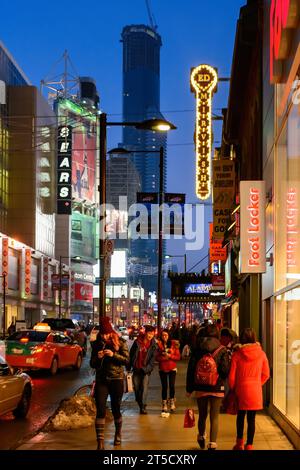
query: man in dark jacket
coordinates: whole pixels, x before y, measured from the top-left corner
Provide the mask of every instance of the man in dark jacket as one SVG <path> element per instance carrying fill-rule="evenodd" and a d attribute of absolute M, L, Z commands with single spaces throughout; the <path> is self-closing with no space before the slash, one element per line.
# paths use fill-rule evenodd
<path fill-rule="evenodd" d="M 157 345 L 154 335 L 155 331 L 151 325 L 145 325 L 145 334 L 140 334 L 133 344 L 130 350 L 130 357 L 129 370 L 133 369 L 133 384 L 135 392 L 135 398 L 140 408 L 140 414 L 147 414 L 146 407 L 149 379 L 151 373 L 154 367 Z"/>
<path fill-rule="evenodd" d="M 188 396 L 195 391 L 199 412 L 198 428 L 199 432 L 197 439 L 200 448 L 205 449 L 205 434 L 206 420 L 208 412 L 208 405 L 210 405 L 210 441 L 208 445 L 209 451 L 217 448 L 216 442 L 218 430 L 218 421 L 221 403 L 224 396 L 224 381 L 229 374 L 230 364 L 227 348 L 222 346 L 219 340 L 219 331 L 215 325 L 208 325 L 198 333 L 195 349 L 193 351 L 188 365 L 186 385 L 186 391 Z"/>

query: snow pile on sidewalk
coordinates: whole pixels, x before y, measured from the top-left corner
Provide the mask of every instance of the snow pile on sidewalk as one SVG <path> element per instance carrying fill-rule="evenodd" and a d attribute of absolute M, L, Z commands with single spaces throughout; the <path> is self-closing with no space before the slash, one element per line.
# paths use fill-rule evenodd
<path fill-rule="evenodd" d="M 47 422 L 43 430 L 44 431 L 57 431 L 75 429 L 88 427 L 94 424 L 96 412 L 96 409 L 94 399 L 90 397 L 82 396 L 84 397 L 73 397 L 63 400 L 55 413 Z"/>

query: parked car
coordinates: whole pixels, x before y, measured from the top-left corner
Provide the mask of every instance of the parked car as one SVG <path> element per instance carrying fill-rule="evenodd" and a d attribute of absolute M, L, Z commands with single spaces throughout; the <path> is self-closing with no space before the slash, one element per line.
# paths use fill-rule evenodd
<path fill-rule="evenodd" d="M 82 348 L 69 337 L 60 331 L 53 331 L 47 324 L 40 323 L 31 330 L 22 330 L 14 333 L 6 339 L 6 358 L 9 364 L 14 368 L 29 369 L 48 369 L 51 375 L 55 375 L 59 367 L 60 368 L 71 366 L 75 369 L 80 369 L 83 355 Z"/>
<path fill-rule="evenodd" d="M 87 336 L 84 331 L 84 329 L 79 326 L 77 321 L 74 321 L 70 318 L 44 318 L 41 323 L 45 323 L 50 326 L 52 330 L 64 332 L 75 341 L 78 341 L 78 344 L 82 347 L 83 351 L 83 355 L 85 356 L 87 352 Z"/>
<path fill-rule="evenodd" d="M 18 371 L 18 372 L 14 374 L 8 362 L 0 355 L 0 416 L 10 411 L 18 418 L 25 418 L 29 410 L 32 392 L 32 383 L 30 377 L 26 374 Z"/>
<path fill-rule="evenodd" d="M 123 339 L 128 340 L 129 338 L 128 330 L 127 327 L 123 326 L 119 326 L 117 331 L 121 336 Z"/>

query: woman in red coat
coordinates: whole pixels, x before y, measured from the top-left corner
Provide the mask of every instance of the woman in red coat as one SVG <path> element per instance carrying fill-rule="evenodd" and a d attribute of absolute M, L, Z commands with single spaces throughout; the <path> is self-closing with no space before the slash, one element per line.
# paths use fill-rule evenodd
<path fill-rule="evenodd" d="M 158 343 L 158 350 L 156 358 L 159 364 L 159 371 L 162 387 L 162 413 L 168 413 L 168 402 L 170 407 L 170 411 L 174 412 L 176 408 L 175 405 L 175 385 L 177 369 L 176 361 L 180 360 L 180 344 L 178 340 L 171 340 L 169 337 L 169 331 L 165 329 L 161 333 Z M 167 400 L 168 382 L 169 380 L 169 403 Z"/>
<path fill-rule="evenodd" d="M 256 411 L 263 408 L 262 386 L 266 383 L 270 376 L 268 360 L 259 343 L 256 342 L 256 338 L 255 331 L 251 328 L 245 328 L 240 335 L 240 341 L 241 345 L 232 356 L 231 367 L 228 380 L 230 389 L 234 390 L 237 398 L 238 406 L 238 411 L 236 424 L 237 428 L 237 439 L 233 450 L 252 450 L 255 431 L 255 419 Z M 246 413 L 248 426 L 247 431 L 247 441 L 245 447 L 243 437 L 244 425 L 244 421 Z"/>

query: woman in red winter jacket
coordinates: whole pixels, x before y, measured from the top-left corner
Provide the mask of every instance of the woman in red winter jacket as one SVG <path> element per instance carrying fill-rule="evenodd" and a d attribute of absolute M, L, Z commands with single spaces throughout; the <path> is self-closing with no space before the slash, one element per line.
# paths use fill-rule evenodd
<path fill-rule="evenodd" d="M 176 408 L 175 405 L 175 385 L 177 369 L 176 361 L 180 360 L 180 345 L 179 341 L 170 339 L 168 330 L 164 329 L 161 333 L 158 343 L 158 349 L 156 358 L 159 364 L 159 371 L 162 387 L 162 413 L 168 413 L 168 402 L 170 407 L 170 411 L 174 412 Z M 167 400 L 168 388 L 168 380 L 169 382 L 169 401 Z"/>
<path fill-rule="evenodd" d="M 232 358 L 229 376 L 229 387 L 234 391 L 237 398 L 238 406 L 238 411 L 236 423 L 237 431 L 237 436 L 236 443 L 232 450 L 252 450 L 255 431 L 255 419 L 256 411 L 263 408 L 262 386 L 266 383 L 270 376 L 268 360 L 259 343 L 256 342 L 256 338 L 255 331 L 251 328 L 245 328 L 240 335 L 240 347 L 233 353 Z M 243 437 L 244 425 L 244 421 L 246 413 L 248 426 L 247 431 L 247 441 L 245 447 Z"/>

